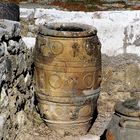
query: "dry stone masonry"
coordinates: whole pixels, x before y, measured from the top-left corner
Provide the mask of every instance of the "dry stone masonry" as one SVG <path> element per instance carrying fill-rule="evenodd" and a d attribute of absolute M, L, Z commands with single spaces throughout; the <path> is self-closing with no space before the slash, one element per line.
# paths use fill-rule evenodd
<path fill-rule="evenodd" d="M 34 92 L 32 84 L 32 77 L 33 73 L 32 60 L 30 53 L 31 52 L 25 45 L 20 36 L 20 24 L 17 22 L 5 20 L 1 20 L 0 23 L 0 139 L 7 140 L 15 140 L 16 136 L 24 126 L 28 124 L 29 126 L 29 119 L 28 121 L 29 115 L 33 109 L 33 96 Z"/>

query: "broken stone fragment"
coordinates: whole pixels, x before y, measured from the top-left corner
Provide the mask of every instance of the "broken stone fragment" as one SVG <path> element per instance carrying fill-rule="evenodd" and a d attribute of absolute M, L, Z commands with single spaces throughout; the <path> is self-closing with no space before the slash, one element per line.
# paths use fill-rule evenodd
<path fill-rule="evenodd" d="M 1 96 L 0 101 L 0 106 L 3 107 L 7 107 L 8 103 L 9 103 L 9 99 L 6 93 L 6 89 L 3 87 L 2 86 L 1 92 L 0 96 L 1 94 L 0 98 Z"/>
<path fill-rule="evenodd" d="M 15 69 L 16 69 L 15 59 L 12 57 L 6 57 L 5 59 L 5 63 L 6 77 L 6 82 L 9 81 L 11 81 L 12 82 L 14 78 L 12 78 L 12 77 L 14 70 Z M 9 59 L 12 58 L 14 59 Z"/>
<path fill-rule="evenodd" d="M 24 75 L 22 74 L 18 77 L 18 81 L 17 85 L 18 89 L 21 93 L 24 92 L 25 92 L 26 88 L 26 84 L 24 82 Z"/>
<path fill-rule="evenodd" d="M 19 50 L 19 43 L 17 41 L 9 40 L 8 44 L 9 44 L 7 47 L 8 52 L 13 55 L 13 54 L 17 54 Z"/>
<path fill-rule="evenodd" d="M 16 76 L 17 75 L 21 74 L 26 71 L 27 67 L 27 66 L 25 58 L 25 54 L 24 56 L 21 52 L 17 57 L 17 64 L 18 64 Z"/>
<path fill-rule="evenodd" d="M 20 36 L 20 23 L 19 22 L 6 20 L 4 19 L 5 20 L 0 20 L 0 41 L 3 41 L 3 39 L 7 40 L 11 38 Z"/>
<path fill-rule="evenodd" d="M 0 57 L 4 56 L 5 52 L 5 48 L 4 44 L 0 43 Z"/>
<path fill-rule="evenodd" d="M 18 112 L 17 115 L 17 122 L 20 130 L 21 127 L 22 129 L 23 124 L 24 126 L 27 120 L 27 117 L 25 112 L 22 110 Z"/>
<path fill-rule="evenodd" d="M 34 34 L 32 32 L 28 32 L 27 35 L 27 37 L 34 37 Z"/>
<path fill-rule="evenodd" d="M 2 139 L 4 129 L 3 131 L 3 129 L 6 119 L 6 115 L 4 114 L 0 114 L 0 139 Z"/>
<path fill-rule="evenodd" d="M 6 64 L 6 60 L 5 62 L 4 57 L 0 58 L 0 87 L 2 83 L 5 79 L 6 81 L 6 69 L 5 68 Z"/>

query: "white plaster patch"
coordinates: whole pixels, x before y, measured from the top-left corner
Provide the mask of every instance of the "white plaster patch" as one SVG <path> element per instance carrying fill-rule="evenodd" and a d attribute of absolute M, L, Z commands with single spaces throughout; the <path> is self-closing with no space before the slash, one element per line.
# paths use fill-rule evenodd
<path fill-rule="evenodd" d="M 66 140 L 100 140 L 100 137 L 96 135 L 88 134 L 87 135 L 79 136 L 75 137 L 77 136 L 67 136 L 63 139 Z"/>
<path fill-rule="evenodd" d="M 25 76 L 24 82 L 27 83 L 27 82 L 30 77 L 29 73 L 27 73 L 26 78 Z"/>
<path fill-rule="evenodd" d="M 23 18 L 27 18 L 31 16 L 32 15 L 34 15 L 35 11 L 35 9 L 24 8 L 20 8 L 20 17 Z"/>
<path fill-rule="evenodd" d="M 104 53 L 110 56 L 112 56 L 124 53 L 135 53 L 140 56 L 139 46 L 135 46 L 138 45 L 138 42 L 134 43 L 135 39 L 136 41 L 140 35 L 140 10 L 128 11 L 107 11 L 87 12 L 80 12 L 71 11 L 73 12 L 53 9 L 49 9 L 37 8 L 34 15 L 35 23 L 37 25 L 41 25 L 46 23 L 57 22 L 73 22 L 87 24 L 91 25 L 97 28 L 98 34 L 98 36 L 101 42 L 102 46 L 102 53 Z M 132 27 L 133 25 L 133 29 L 132 31 Z M 128 39 L 127 37 L 128 34 Z"/>
<path fill-rule="evenodd" d="M 91 95 L 95 93 L 99 93 L 100 92 L 100 88 L 96 89 L 97 90 L 93 89 L 93 86 L 92 88 L 87 90 L 83 90 L 84 95 Z"/>
<path fill-rule="evenodd" d="M 78 139 L 80 140 L 100 140 L 100 137 L 95 135 L 87 134 L 89 135 L 82 136 Z"/>
<path fill-rule="evenodd" d="M 36 38 L 34 37 L 22 37 L 22 39 L 26 45 L 28 47 L 26 48 L 32 49 L 30 48 L 34 48 L 36 42 Z"/>

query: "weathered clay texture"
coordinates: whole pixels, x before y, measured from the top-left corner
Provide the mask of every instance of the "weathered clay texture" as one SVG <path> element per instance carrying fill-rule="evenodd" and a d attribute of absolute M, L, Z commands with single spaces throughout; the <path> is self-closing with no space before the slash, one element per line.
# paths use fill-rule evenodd
<path fill-rule="evenodd" d="M 41 115 L 46 122 L 49 127 L 54 130 L 63 135 L 69 134 L 74 135 L 82 134 L 86 134 L 89 129 L 92 125 L 92 123 L 97 114 L 95 114 L 97 106 L 97 100 L 99 96 L 100 91 L 101 75 L 101 45 L 99 40 L 97 36 L 97 30 L 93 27 L 87 25 L 81 24 L 75 24 L 65 23 L 63 24 L 56 23 L 52 24 L 48 24 L 40 27 L 40 31 L 37 38 L 36 46 L 34 51 L 35 59 L 35 69 L 36 93 L 39 107 Z"/>

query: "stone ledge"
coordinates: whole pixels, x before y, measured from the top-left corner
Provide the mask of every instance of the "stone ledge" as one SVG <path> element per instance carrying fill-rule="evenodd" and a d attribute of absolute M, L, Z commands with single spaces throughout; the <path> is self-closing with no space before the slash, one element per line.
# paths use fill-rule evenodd
<path fill-rule="evenodd" d="M 3 36 L 5 36 L 6 40 L 7 40 L 13 37 L 17 37 L 20 36 L 20 23 L 15 21 L 5 20 L 6 19 L 1 19 L 0 22 L 0 41 L 1 41 Z"/>

